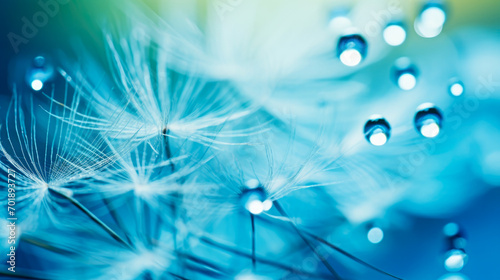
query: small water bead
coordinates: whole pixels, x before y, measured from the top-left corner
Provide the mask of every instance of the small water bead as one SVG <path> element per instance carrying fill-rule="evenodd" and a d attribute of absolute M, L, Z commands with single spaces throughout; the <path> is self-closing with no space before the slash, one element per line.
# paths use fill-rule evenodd
<path fill-rule="evenodd" d="M 385 28 L 383 32 L 383 37 L 385 41 L 388 45 L 394 46 L 398 46 L 402 44 L 406 39 L 406 31 L 403 25 L 399 23 L 389 23 Z"/>
<path fill-rule="evenodd" d="M 42 89 L 43 87 L 43 83 L 42 81 L 38 79 L 34 79 L 31 83 L 31 88 L 36 91 L 38 91 Z"/>
<path fill-rule="evenodd" d="M 393 73 L 395 81 L 399 88 L 407 91 L 412 89 L 416 87 L 417 81 L 417 70 L 415 66 L 411 62 L 409 58 L 405 57 L 400 57 L 394 64 L 393 69 Z"/>
<path fill-rule="evenodd" d="M 464 92 L 464 86 L 462 82 L 458 80 L 454 79 L 450 82 L 449 89 L 448 87 L 449 93 L 453 96 L 457 96 L 455 97 L 461 96 Z"/>
<path fill-rule="evenodd" d="M 385 144 L 388 140 L 390 136 L 391 127 L 387 121 L 382 117 L 378 115 L 373 115 L 366 123 L 364 127 L 364 134 L 366 138 L 372 145 L 377 146 L 381 146 Z"/>
<path fill-rule="evenodd" d="M 436 2 L 426 3 L 422 9 L 419 15 L 415 20 L 414 25 L 415 30 L 418 35 L 425 38 L 432 38 L 438 36 L 441 32 L 443 28 L 444 24 L 446 20 L 446 13 L 442 4 Z"/>
<path fill-rule="evenodd" d="M 261 214 L 262 212 L 270 210 L 272 206 L 272 200 L 267 199 L 267 195 L 265 189 L 259 184 L 257 180 L 249 180 L 246 187 L 241 194 L 241 197 L 240 197 L 243 207 L 252 214 L 257 215 Z M 257 181 L 257 184 L 254 182 Z"/>
<path fill-rule="evenodd" d="M 355 66 L 359 64 L 363 60 L 366 55 L 367 49 L 367 44 L 365 40 L 361 36 L 356 34 L 348 35 L 340 37 L 337 46 L 337 54 L 340 60 L 344 65 L 349 66 Z"/>
<path fill-rule="evenodd" d="M 29 86 L 35 91 L 40 91 L 44 86 L 45 82 L 49 80 L 52 76 L 54 71 L 53 67 L 48 63 L 45 57 L 41 56 L 38 56 L 33 59 L 33 64 L 31 68 L 27 73 L 26 80 Z"/>
<path fill-rule="evenodd" d="M 444 265 L 447 271 L 454 272 L 459 271 L 463 268 L 467 261 L 468 256 L 465 252 L 466 240 L 463 236 L 462 232 L 458 224 L 454 223 L 447 223 L 443 228 L 443 232 L 447 240 L 448 246 L 448 250 L 445 255 Z"/>
<path fill-rule="evenodd" d="M 437 136 L 440 132 L 442 126 L 443 116 L 439 109 L 430 103 L 424 103 L 417 108 L 417 112 L 415 116 L 414 121 L 415 127 L 419 133 L 423 136 L 427 138 L 433 138 Z"/>
<path fill-rule="evenodd" d="M 458 249 L 465 250 L 466 245 L 467 241 L 464 237 L 459 226 L 455 223 L 447 223 L 443 228 L 443 232 L 446 238 L 447 238 L 448 246 L 449 249 Z"/>

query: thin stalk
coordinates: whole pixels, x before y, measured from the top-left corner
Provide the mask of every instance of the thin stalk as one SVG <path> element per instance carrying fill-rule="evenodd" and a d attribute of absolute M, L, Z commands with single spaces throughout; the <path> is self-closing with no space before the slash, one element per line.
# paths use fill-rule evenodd
<path fill-rule="evenodd" d="M 323 264 L 329 271 L 334 277 L 336 279 L 342 279 L 338 274 L 328 262 L 324 256 L 314 247 L 311 243 L 302 233 L 295 224 L 294 222 L 290 223 L 297 233 L 310 248 Z M 275 201 L 274 204 L 276 208 L 281 215 L 287 218 L 289 218 L 289 217 L 278 202 L 279 201 Z"/>
<path fill-rule="evenodd" d="M 103 222 L 89 210 L 82 204 L 72 197 L 67 195 L 62 192 L 53 189 L 49 189 L 49 190 L 54 192 L 66 199 L 72 204 L 75 206 L 85 214 L 93 221 L 104 230 L 114 239 L 122 245 L 127 248 L 133 251 L 134 250 L 132 246 L 125 241 L 115 232 L 108 226 Z"/>

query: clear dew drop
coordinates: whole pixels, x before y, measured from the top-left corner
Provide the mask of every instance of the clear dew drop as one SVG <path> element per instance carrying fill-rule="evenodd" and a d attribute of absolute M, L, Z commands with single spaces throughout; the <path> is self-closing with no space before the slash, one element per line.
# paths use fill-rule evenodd
<path fill-rule="evenodd" d="M 367 44 L 363 37 L 354 33 L 353 35 L 349 35 L 343 36 L 339 39 L 337 46 L 337 54 L 340 60 L 344 65 L 352 67 L 357 65 L 365 58 L 367 50 Z"/>
<path fill-rule="evenodd" d="M 33 79 L 35 80 L 32 80 L 31 84 L 31 88 L 36 91 L 38 91 L 42 89 L 43 87 L 43 83 L 42 81 L 38 79 Z"/>
<path fill-rule="evenodd" d="M 31 89 L 35 91 L 40 91 L 44 86 L 47 81 L 52 77 L 54 70 L 52 66 L 48 63 L 45 57 L 41 56 L 37 56 L 33 59 L 31 68 L 27 72 L 26 81 Z"/>
<path fill-rule="evenodd" d="M 252 214 L 257 215 L 261 214 L 262 212 L 270 210 L 273 204 L 271 200 L 267 199 L 267 195 L 263 187 L 259 185 L 255 187 L 252 179 L 252 187 L 245 188 L 241 194 L 240 198 L 242 205 L 246 210 Z"/>
<path fill-rule="evenodd" d="M 393 70 L 393 74 L 395 82 L 400 89 L 407 91 L 412 90 L 417 84 L 417 70 L 415 66 L 411 62 L 409 58 L 405 57 L 401 57 L 394 63 Z"/>
<path fill-rule="evenodd" d="M 387 143 L 390 136 L 391 129 L 389 124 L 382 116 L 374 115 L 367 121 L 364 127 L 364 133 L 365 137 L 368 141 L 370 143 L 375 146 L 381 146 Z"/>
<path fill-rule="evenodd" d="M 417 108 L 417 112 L 415 116 L 414 121 L 415 127 L 419 133 L 423 136 L 427 138 L 432 138 L 436 137 L 440 133 L 442 126 L 443 116 L 439 109 L 430 103 L 424 103 Z"/>
<path fill-rule="evenodd" d="M 432 38 L 438 36 L 441 32 L 443 28 L 444 24 L 446 20 L 446 13 L 444 7 L 439 3 L 434 2 L 425 4 L 418 16 L 415 20 L 414 25 L 415 30 L 418 35 L 425 38 Z"/>
<path fill-rule="evenodd" d="M 406 35 L 406 30 L 402 24 L 398 23 L 389 23 L 385 28 L 383 31 L 383 37 L 386 43 L 391 46 L 398 46 L 402 44 L 406 39 L 407 33 Z"/>

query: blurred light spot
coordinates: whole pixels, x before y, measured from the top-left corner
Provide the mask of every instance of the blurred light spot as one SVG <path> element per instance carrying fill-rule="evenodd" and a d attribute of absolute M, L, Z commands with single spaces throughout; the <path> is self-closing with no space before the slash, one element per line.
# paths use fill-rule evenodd
<path fill-rule="evenodd" d="M 359 64 L 361 62 L 362 58 L 361 54 L 357 50 L 353 49 L 349 49 L 344 51 L 343 51 L 340 56 L 340 59 L 343 64 L 347 66 L 355 66 Z"/>
<path fill-rule="evenodd" d="M 244 271 L 244 272 L 238 275 L 236 275 L 234 279 L 237 280 L 271 280 L 271 278 L 267 278 L 269 277 L 254 274 L 248 271 Z"/>
<path fill-rule="evenodd" d="M 392 46 L 398 46 L 402 44 L 405 41 L 406 37 L 406 32 L 404 28 L 400 25 L 396 24 L 390 24 L 384 29 L 383 33 L 383 37 L 386 43 Z"/>
<path fill-rule="evenodd" d="M 38 79 L 34 79 L 31 83 L 31 86 L 33 90 L 38 91 L 42 89 L 43 87 L 43 83 L 42 81 Z"/>
<path fill-rule="evenodd" d="M 433 3 L 425 6 L 420 14 L 415 20 L 414 27 L 417 34 L 422 37 L 427 38 L 432 38 L 437 36 L 441 33 L 444 24 L 446 20 L 446 14 L 442 6 L 435 3 Z"/>
<path fill-rule="evenodd" d="M 439 133 L 440 132 L 440 128 L 438 124 L 433 120 L 427 120 L 425 124 L 421 127 L 420 131 L 422 135 L 428 138 L 432 138 L 436 137 Z"/>
<path fill-rule="evenodd" d="M 352 23 L 350 19 L 347 16 L 343 15 L 337 15 L 332 18 L 329 23 L 329 28 L 333 31 L 335 31 L 344 30 L 352 25 Z"/>
<path fill-rule="evenodd" d="M 246 186 L 251 189 L 257 188 L 259 185 L 260 184 L 258 180 L 254 179 L 251 179 L 246 181 Z"/>
<path fill-rule="evenodd" d="M 467 243 L 466 239 L 462 237 L 457 237 L 453 239 L 453 246 L 458 249 L 464 249 Z"/>
<path fill-rule="evenodd" d="M 380 146 L 384 145 L 387 141 L 387 137 L 386 134 L 379 129 L 377 129 L 377 132 L 376 132 L 371 135 L 369 140 L 370 142 L 371 143 L 376 146 Z"/>
<path fill-rule="evenodd" d="M 492 151 L 482 158 L 481 161 L 482 177 L 485 182 L 494 186 L 500 186 L 500 150 L 495 150 L 497 151 Z"/>
<path fill-rule="evenodd" d="M 427 27 L 432 28 L 438 28 L 443 26 L 445 22 L 446 18 L 446 15 L 444 11 L 441 7 L 437 6 L 429 6 L 422 11 L 419 17 L 420 17 L 420 21 Z"/>
<path fill-rule="evenodd" d="M 269 206 L 269 202 L 266 198 L 266 193 L 263 187 L 258 184 L 257 187 L 244 189 L 241 195 L 241 200 L 242 204 L 246 210 L 255 215 L 259 215 L 264 211 L 266 211 L 272 207 L 272 201 Z"/>
<path fill-rule="evenodd" d="M 444 275 L 440 278 L 437 280 L 469 280 L 469 278 L 464 275 L 460 273 L 449 273 L 445 275 Z"/>
<path fill-rule="evenodd" d="M 378 115 L 373 115 L 367 122 L 364 127 L 364 133 L 366 138 L 372 145 L 377 146 L 381 146 L 385 144 L 388 140 L 390 136 L 390 131 L 391 129 L 389 123 L 382 117 Z"/>
<path fill-rule="evenodd" d="M 454 96 L 458 96 L 462 95 L 464 91 L 464 87 L 462 83 L 460 82 L 455 82 L 451 84 L 449 88 L 450 93 Z"/>
<path fill-rule="evenodd" d="M 411 73 L 405 73 L 401 75 L 400 75 L 398 79 L 398 85 L 401 89 L 405 90 L 409 90 L 413 89 L 416 85 L 416 77 Z"/>
<path fill-rule="evenodd" d="M 273 204 L 272 200 L 267 199 L 267 201 L 266 199 L 263 203 L 263 207 L 264 211 L 267 211 L 271 209 L 273 205 Z"/>
<path fill-rule="evenodd" d="M 384 235 L 382 229 L 381 229 L 377 227 L 372 227 L 368 232 L 367 236 L 369 241 L 374 244 L 380 243 L 383 239 Z"/>
<path fill-rule="evenodd" d="M 246 209 L 251 213 L 255 215 L 257 215 L 261 214 L 264 210 L 264 205 L 261 201 L 257 200 L 250 200 L 246 205 Z"/>
<path fill-rule="evenodd" d="M 449 223 L 444 226 L 443 231 L 444 235 L 448 237 L 452 237 L 458 234 L 459 232 L 459 226 L 455 223 Z"/>
<path fill-rule="evenodd" d="M 456 272 L 461 270 L 464 266 L 466 262 L 467 256 L 462 250 L 454 249 L 448 252 L 444 263 L 445 269 L 451 272 Z"/>

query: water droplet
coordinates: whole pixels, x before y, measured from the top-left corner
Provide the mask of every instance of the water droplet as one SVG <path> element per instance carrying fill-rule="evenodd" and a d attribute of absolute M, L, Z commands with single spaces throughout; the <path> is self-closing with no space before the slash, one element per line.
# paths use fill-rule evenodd
<path fill-rule="evenodd" d="M 374 244 L 378 244 L 379 243 L 383 240 L 384 234 L 381 228 L 377 227 L 372 227 L 368 232 L 367 237 L 370 242 Z"/>
<path fill-rule="evenodd" d="M 266 193 L 263 187 L 259 185 L 259 186 L 252 188 L 245 188 L 241 194 L 241 200 L 242 204 L 246 210 L 255 215 L 259 215 L 264 211 L 268 211 L 272 206 L 272 201 L 267 199 Z"/>
<path fill-rule="evenodd" d="M 443 6 L 439 3 L 432 2 L 434 3 L 427 3 L 422 9 L 419 15 L 415 20 L 414 25 L 415 30 L 418 35 L 425 38 L 432 38 L 437 36 L 441 33 L 444 24 L 446 20 L 446 13 Z"/>
<path fill-rule="evenodd" d="M 43 87 L 43 83 L 42 81 L 38 79 L 34 79 L 33 81 L 32 79 L 31 85 L 32 89 L 36 91 L 38 91 L 42 89 Z"/>
<path fill-rule="evenodd" d="M 31 88 L 35 91 L 40 91 L 44 86 L 47 81 L 52 77 L 54 70 L 53 66 L 48 63 L 46 58 L 42 56 L 37 56 L 33 59 L 33 63 L 31 67 L 27 72 L 26 77 L 26 81 Z"/>
<path fill-rule="evenodd" d="M 383 37 L 386 43 L 392 46 L 398 46 L 402 44 L 405 41 L 406 37 L 406 31 L 402 24 L 396 23 L 389 23 L 385 28 L 383 32 Z"/>
<path fill-rule="evenodd" d="M 401 57 L 396 61 L 394 65 L 393 70 L 395 81 L 399 88 L 407 91 L 412 89 L 416 86 L 417 82 L 417 71 L 415 66 L 411 62 L 409 58 L 405 57 Z"/>
<path fill-rule="evenodd" d="M 417 112 L 414 119 L 414 123 L 417 130 L 423 136 L 429 138 L 433 138 L 437 136 L 440 132 L 442 125 L 442 121 L 443 119 L 442 114 L 439 109 L 430 103 L 424 103 L 417 108 Z"/>
<path fill-rule="evenodd" d="M 365 40 L 360 35 L 355 34 L 343 36 L 339 39 L 337 47 L 337 54 L 342 63 L 347 66 L 355 66 L 359 64 L 364 58 L 366 54 L 367 48 L 367 44 Z"/>
<path fill-rule="evenodd" d="M 467 261 L 468 256 L 467 255 L 463 250 L 457 249 L 454 249 L 450 250 L 446 253 L 444 265 L 446 270 L 451 272 L 455 272 L 459 271 L 463 268 Z"/>
<path fill-rule="evenodd" d="M 367 121 L 364 127 L 364 133 L 366 138 L 372 145 L 377 146 L 381 146 L 385 144 L 388 140 L 390 136 L 390 131 L 391 129 L 389 124 L 382 116 L 374 115 Z"/>
<path fill-rule="evenodd" d="M 462 82 L 456 79 L 454 79 L 450 82 L 449 89 L 448 87 L 449 93 L 453 96 L 461 96 L 464 92 L 464 86 Z"/>

